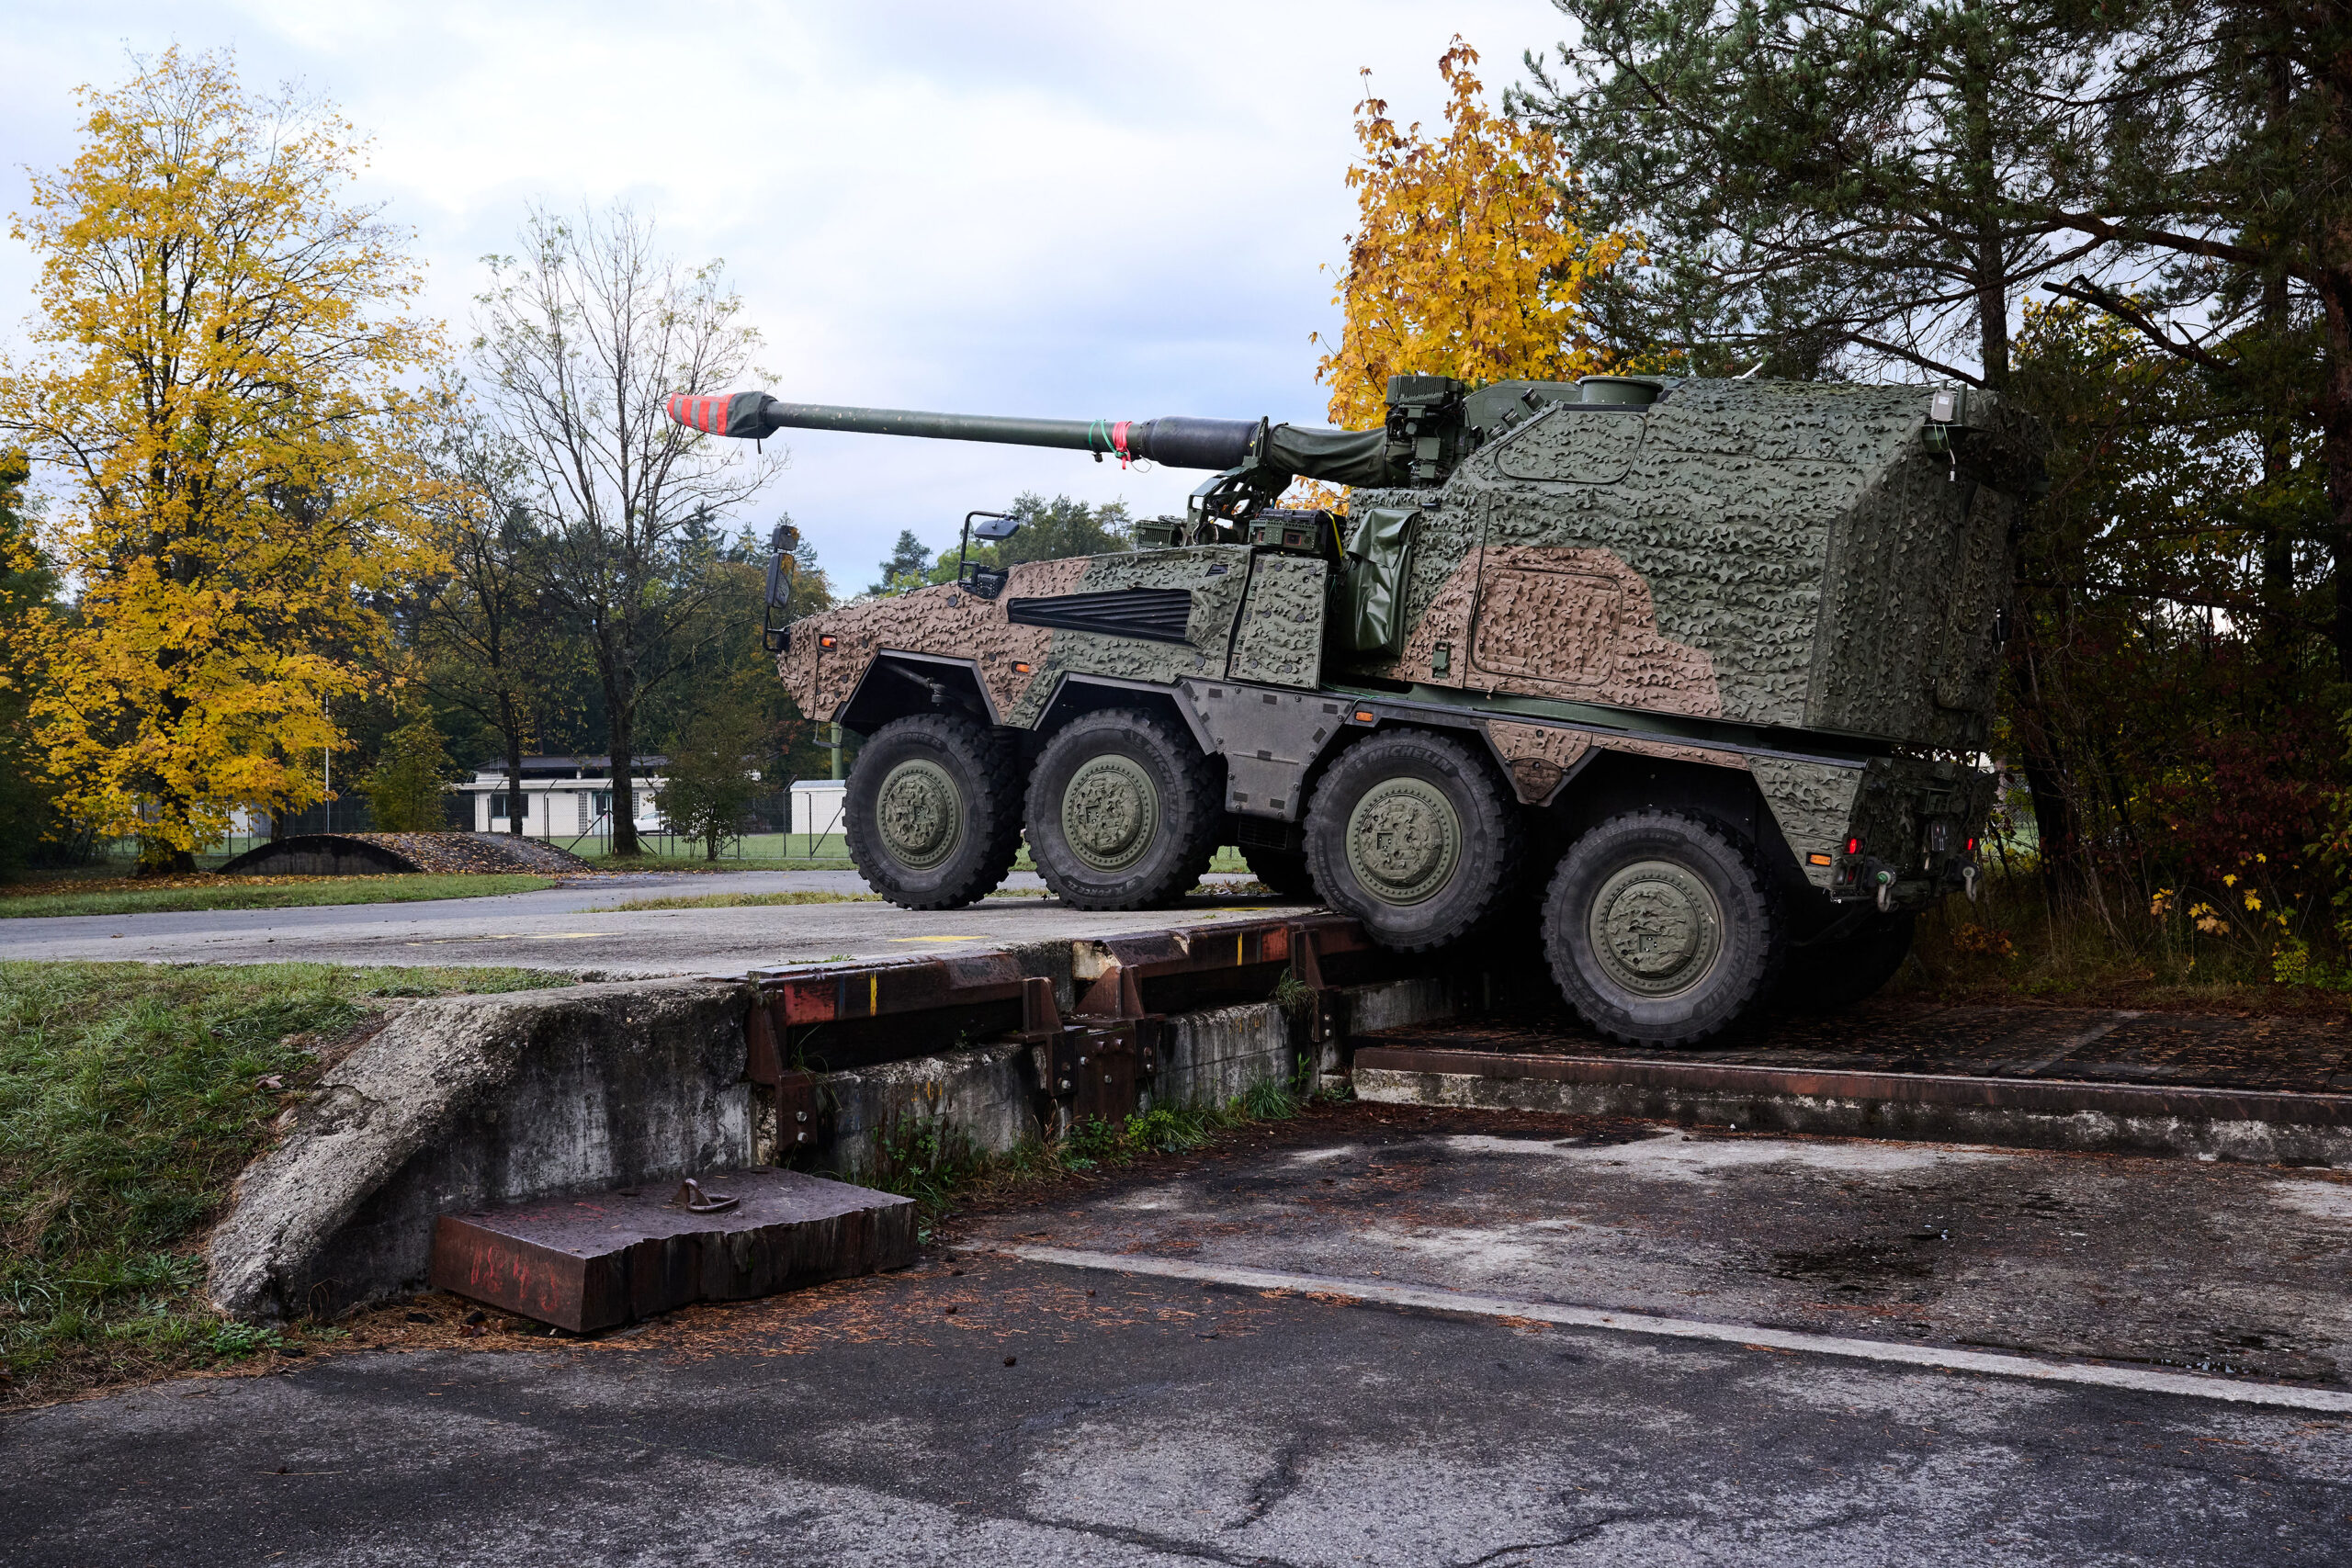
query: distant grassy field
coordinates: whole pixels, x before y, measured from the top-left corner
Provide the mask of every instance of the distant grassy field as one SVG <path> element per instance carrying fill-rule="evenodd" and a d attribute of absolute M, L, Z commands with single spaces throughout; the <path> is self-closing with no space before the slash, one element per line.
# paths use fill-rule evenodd
<path fill-rule="evenodd" d="M 46 1400 L 113 1381 L 264 1355 L 300 1354 L 300 1340 L 336 1332 L 313 1326 L 264 1329 L 220 1322 L 202 1301 L 202 1237 L 224 1206 L 230 1181 L 266 1144 L 269 1122 L 304 1093 L 319 1068 L 314 1050 L 359 1024 L 388 998 L 503 991 L 571 984 L 569 975 L 502 968 L 360 969 L 306 964 L 172 967 L 130 964 L 0 964 L 0 1404 Z"/>
<path fill-rule="evenodd" d="M 394 874 L 339 877 L 183 877 L 159 883 L 113 879 L 95 886 L 85 882 L 0 886 L 0 919 L 367 904 L 469 897 L 542 890 L 558 885 L 548 878 L 526 874 Z"/>

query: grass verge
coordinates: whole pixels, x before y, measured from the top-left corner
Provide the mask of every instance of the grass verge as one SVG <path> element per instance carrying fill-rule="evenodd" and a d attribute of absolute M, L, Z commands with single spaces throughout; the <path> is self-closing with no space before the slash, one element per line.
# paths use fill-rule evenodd
<path fill-rule="evenodd" d="M 526 874 L 394 874 L 341 877 L 185 877 L 161 883 L 123 881 L 122 886 L 57 892 L 40 885 L 21 891 L 0 888 L 0 919 L 37 918 L 387 903 L 470 897 L 542 890 L 559 885 L 549 878 Z"/>
<path fill-rule="evenodd" d="M 204 1234 L 224 1207 L 231 1180 L 266 1144 L 269 1122 L 305 1093 L 322 1066 L 322 1055 L 385 1010 L 386 998 L 537 988 L 572 983 L 567 975 L 503 968 L 361 969 L 309 964 L 166 968 L 135 964 L 0 963 L 0 1404 L 44 1401 L 115 1382 L 275 1353 L 299 1354 L 303 1339 L 333 1329 L 262 1329 L 219 1320 L 202 1298 Z"/>

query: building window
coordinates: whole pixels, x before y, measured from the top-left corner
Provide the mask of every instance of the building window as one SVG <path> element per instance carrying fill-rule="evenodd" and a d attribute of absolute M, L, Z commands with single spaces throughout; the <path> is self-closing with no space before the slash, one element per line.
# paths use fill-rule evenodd
<path fill-rule="evenodd" d="M 524 795 L 502 791 L 491 795 L 490 817 L 492 821 L 509 820 L 526 816 L 528 804 Z"/>
<path fill-rule="evenodd" d="M 606 790 L 594 792 L 594 809 L 595 814 L 600 817 L 609 814 L 611 807 L 611 792 Z"/>

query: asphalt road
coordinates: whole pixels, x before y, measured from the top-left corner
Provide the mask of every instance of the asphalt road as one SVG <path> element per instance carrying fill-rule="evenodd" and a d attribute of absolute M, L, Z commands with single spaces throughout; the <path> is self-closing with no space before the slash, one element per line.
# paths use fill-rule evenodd
<path fill-rule="evenodd" d="M 1270 898 L 1236 902 L 1200 895 L 1178 910 L 1107 914 L 1073 910 L 1047 895 L 1035 874 L 1015 873 L 1004 886 L 1031 896 L 993 897 L 964 910 L 917 913 L 876 901 L 611 913 L 609 908 L 634 899 L 789 891 L 865 892 L 853 871 L 622 875 L 530 893 L 449 900 L 249 910 L 0 919 L 0 960 L 81 959 L 236 964 L 298 959 L 359 965 L 495 964 L 564 970 L 614 978 L 741 971 L 753 967 L 907 955 L 924 951 L 1114 935 L 1182 923 L 1256 918 L 1288 905 Z M 1238 886 L 1246 876 L 1209 879 Z"/>
<path fill-rule="evenodd" d="M 1361 1106 L 1317 1112 L 1238 1145 L 1052 1185 L 964 1221 L 917 1269 L 727 1308 L 703 1307 L 602 1340 L 560 1345 L 505 1325 L 452 1349 L 446 1301 L 420 1328 L 395 1309 L 356 1325 L 366 1346 L 268 1377 L 187 1381 L 0 1420 L 0 1496 L 12 1564 L 132 1563 L 1579 1564 L 2295 1565 L 2352 1562 L 2352 1398 L 2343 1376 L 2352 1184 L 2331 1173 L 1947 1147 L 1702 1134 L 1623 1123 Z M 1398 1309 L 1375 1298 L 1404 1287 L 1484 1294 L 1481 1310 Z M 1624 1331 L 1544 1321 L 1561 1303 L 1623 1309 Z M 2165 1381 L 2209 1366 L 2184 1392 L 2079 1382 L 2088 1355 L 2100 1374 Z M 2053 1381 L 1954 1369 L 1984 1344 Z M 1324 1279 L 1319 1290 L 1275 1290 L 1242 1279 L 1253 1267 Z M 1655 1333 L 1659 1309 L 1713 1325 L 1713 1339 Z M 1084 1269 L 1007 1254 L 1041 1246 L 1089 1253 Z M 1838 1346 L 1921 1357 L 1901 1367 Z"/>

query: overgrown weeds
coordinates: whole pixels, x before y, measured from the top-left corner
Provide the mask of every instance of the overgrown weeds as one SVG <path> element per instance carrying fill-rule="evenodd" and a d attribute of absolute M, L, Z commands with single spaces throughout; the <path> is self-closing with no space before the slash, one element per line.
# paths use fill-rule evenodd
<path fill-rule="evenodd" d="M 2213 898 L 2178 891 L 2153 901 L 2149 909 L 2118 917 L 2080 904 L 2053 907 L 2029 859 L 2015 872 L 1985 877 L 1975 904 L 1955 896 L 1921 917 L 1910 961 L 1889 989 L 1958 1000 L 2033 999 L 2097 1005 L 2210 1008 L 2289 1012 L 2343 1010 L 2352 976 L 2314 951 L 2296 925 L 2277 919 L 2262 886 L 2229 880 L 2218 890 L 2234 904 L 2233 918 L 2221 918 Z"/>
<path fill-rule="evenodd" d="M 170 968 L 138 964 L 0 963 L 0 1401 L 50 1398 L 113 1381 L 278 1351 L 304 1334 L 221 1322 L 203 1302 L 201 1244 L 236 1175 L 267 1143 L 269 1122 L 303 1095 L 320 1069 L 320 1052 L 382 1010 L 384 998 L 512 990 L 571 983 L 568 975 L 508 969 L 356 969 L 309 964 Z"/>
<path fill-rule="evenodd" d="M 964 1203 L 1033 1182 L 1131 1165 L 1139 1160 L 1189 1152 L 1249 1126 L 1295 1118 L 1313 1096 L 1298 1087 L 1277 1080 L 1262 1080 L 1229 1100 L 1185 1106 L 1154 1106 L 1115 1121 L 1097 1117 L 1080 1122 L 1059 1139 L 1031 1139 L 1002 1154 L 981 1151 L 966 1135 L 937 1117 L 910 1116 L 887 1130 L 877 1141 L 875 1165 L 859 1178 L 869 1187 L 913 1198 L 919 1205 L 919 1239 L 927 1243 L 943 1222 Z"/>

